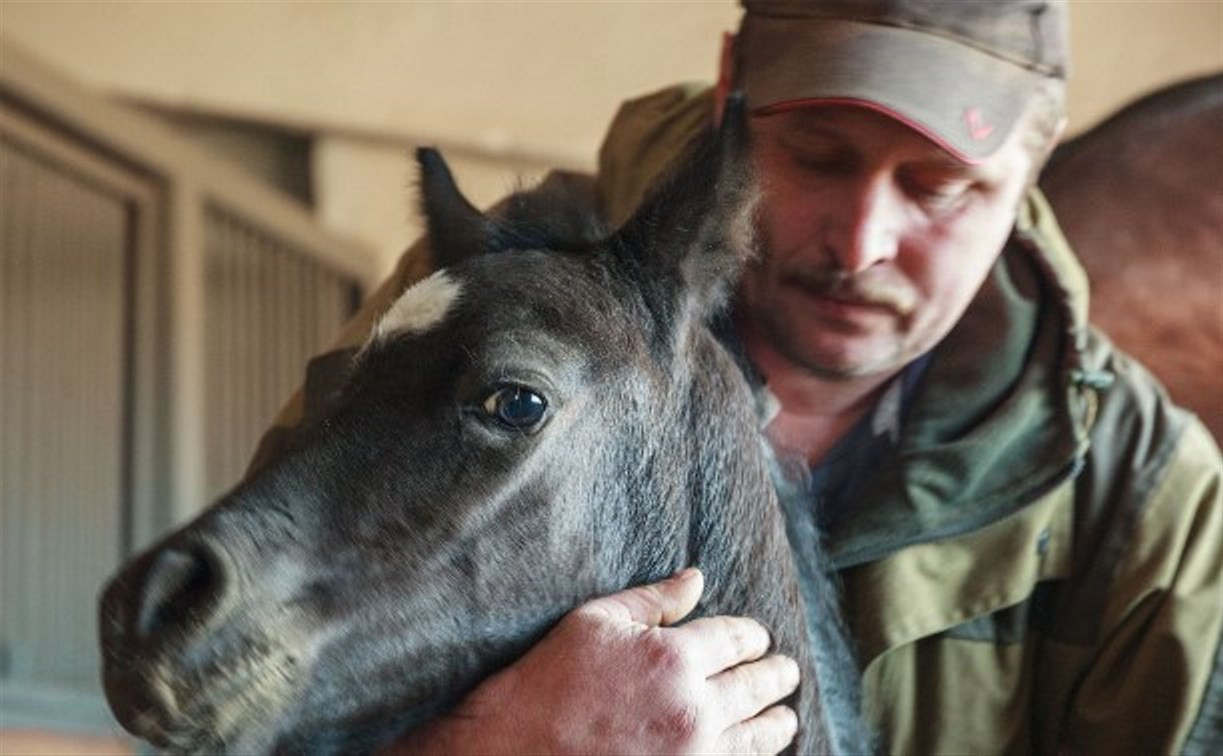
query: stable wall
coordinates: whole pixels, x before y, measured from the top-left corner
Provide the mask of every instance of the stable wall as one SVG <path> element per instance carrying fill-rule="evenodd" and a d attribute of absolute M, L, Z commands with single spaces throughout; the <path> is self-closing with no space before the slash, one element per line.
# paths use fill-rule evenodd
<path fill-rule="evenodd" d="M 215 2 L 211 3 L 33 2 L 6 0 L 0 4 L 0 28 L 8 39 L 105 91 L 174 109 L 233 116 L 287 126 L 316 137 L 313 164 L 316 208 L 323 221 L 380 249 L 384 269 L 416 234 L 410 147 L 421 142 L 441 145 L 457 158 L 459 179 L 479 204 L 488 203 L 547 166 L 589 168 L 604 128 L 621 100 L 670 82 L 713 77 L 722 32 L 735 27 L 740 9 L 730 0 L 699 2 Z M 1079 130 L 1135 96 L 1169 81 L 1223 68 L 1223 3 L 1218 0 L 1074 0 L 1071 4 L 1075 62 L 1070 85 L 1071 132 Z"/>

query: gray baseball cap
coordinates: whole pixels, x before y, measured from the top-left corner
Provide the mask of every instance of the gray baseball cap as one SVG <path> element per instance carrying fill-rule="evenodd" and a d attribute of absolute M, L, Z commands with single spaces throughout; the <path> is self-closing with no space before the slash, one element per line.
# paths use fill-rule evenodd
<path fill-rule="evenodd" d="M 741 0 L 747 11 L 736 44 L 742 46 L 741 84 L 752 112 L 763 113 L 818 104 L 849 103 L 877 109 L 912 126 L 962 160 L 975 163 L 992 155 L 1007 139 L 1042 79 L 1065 79 L 1068 66 L 1067 4 L 1065 0 Z"/>

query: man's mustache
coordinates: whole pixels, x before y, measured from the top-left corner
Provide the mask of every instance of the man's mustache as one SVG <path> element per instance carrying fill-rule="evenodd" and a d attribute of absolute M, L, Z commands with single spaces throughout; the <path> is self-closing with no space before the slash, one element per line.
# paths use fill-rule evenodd
<path fill-rule="evenodd" d="M 813 295 L 859 305 L 886 308 L 903 317 L 910 315 L 916 307 L 917 295 L 911 285 L 890 275 L 886 276 L 877 271 L 868 271 L 856 274 L 833 268 L 823 267 L 804 267 L 782 270 L 781 280 L 783 284 L 799 286 Z"/>

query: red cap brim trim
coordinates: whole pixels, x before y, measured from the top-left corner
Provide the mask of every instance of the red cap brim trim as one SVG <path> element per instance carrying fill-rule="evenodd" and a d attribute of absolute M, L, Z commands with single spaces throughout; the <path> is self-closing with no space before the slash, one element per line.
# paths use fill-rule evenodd
<path fill-rule="evenodd" d="M 959 150 L 933 130 L 901 113 L 873 101 L 853 98 L 833 97 L 805 98 L 776 103 L 756 109 L 751 115 L 765 117 L 779 113 L 811 107 L 830 106 L 850 106 L 863 108 L 882 114 L 907 126 L 938 146 L 958 160 L 969 165 L 979 165 L 984 159 L 970 157 Z"/>

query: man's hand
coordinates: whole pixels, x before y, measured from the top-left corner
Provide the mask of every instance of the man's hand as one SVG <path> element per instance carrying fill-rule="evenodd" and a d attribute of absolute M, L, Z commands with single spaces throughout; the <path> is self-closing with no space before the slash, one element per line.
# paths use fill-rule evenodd
<path fill-rule="evenodd" d="M 797 664 L 782 655 L 761 659 L 769 647 L 769 633 L 755 620 L 736 617 L 704 617 L 678 627 L 669 627 L 692 611 L 702 594 L 703 576 L 690 568 L 665 581 L 602 597 L 576 608 L 518 662 L 485 681 L 452 714 L 410 736 L 396 747 L 395 752 L 575 753 L 777 752 L 789 745 L 797 730 L 797 718 L 792 709 L 775 703 L 795 690 L 800 679 Z"/>

